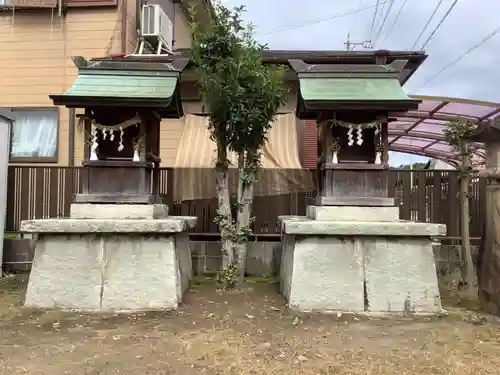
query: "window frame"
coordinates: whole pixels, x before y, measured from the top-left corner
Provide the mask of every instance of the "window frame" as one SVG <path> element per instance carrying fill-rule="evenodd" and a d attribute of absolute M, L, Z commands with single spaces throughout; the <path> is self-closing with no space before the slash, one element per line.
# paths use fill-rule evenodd
<path fill-rule="evenodd" d="M 15 112 L 46 112 L 48 111 L 55 112 L 56 116 L 56 149 L 55 156 L 47 157 L 29 157 L 21 156 L 17 157 L 12 155 L 12 146 L 14 134 L 14 127 L 16 126 L 16 122 L 13 123 L 11 129 L 11 136 L 9 148 L 9 163 L 16 164 L 25 164 L 38 163 L 57 164 L 59 161 L 59 152 L 60 130 L 60 108 L 55 106 L 51 107 L 13 107 L 9 108 L 15 119 Z"/>
<path fill-rule="evenodd" d="M 118 7 L 118 0 L 62 0 L 61 4 L 63 12 L 67 10 L 67 8 L 90 7 Z M 26 10 L 24 11 L 35 10 L 52 10 L 60 8 L 58 3 L 53 5 L 51 4 L 42 4 L 28 5 L 30 4 L 22 5 L 12 5 L 11 0 L 0 0 L 0 11 L 13 9 L 14 7 L 17 11 Z"/>
<path fill-rule="evenodd" d="M 118 0 L 63 0 L 63 2 L 64 6 L 69 8 L 78 7 L 117 7 L 118 5 Z"/>

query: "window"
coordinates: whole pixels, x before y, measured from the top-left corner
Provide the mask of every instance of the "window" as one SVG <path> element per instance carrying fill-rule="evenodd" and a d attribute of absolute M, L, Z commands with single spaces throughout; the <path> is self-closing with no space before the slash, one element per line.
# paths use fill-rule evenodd
<path fill-rule="evenodd" d="M 58 144 L 58 111 L 55 107 L 45 109 L 13 109 L 13 116 L 16 120 L 12 126 L 11 149 L 11 162 L 57 162 Z"/>

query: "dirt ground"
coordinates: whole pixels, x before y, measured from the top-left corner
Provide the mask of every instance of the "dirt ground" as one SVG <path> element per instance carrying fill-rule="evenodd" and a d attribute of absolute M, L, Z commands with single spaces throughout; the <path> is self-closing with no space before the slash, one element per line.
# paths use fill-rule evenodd
<path fill-rule="evenodd" d="M 56 311 L 30 311 L 21 307 L 27 277 L 16 276 L 0 282 L 0 374 L 142 374 L 236 374 L 240 375 L 293 374 L 396 375 L 431 374 L 498 374 L 500 365 L 500 325 L 493 319 L 485 319 L 474 312 L 453 308 L 447 317 L 428 319 L 403 318 L 379 319 L 357 318 L 333 315 L 294 315 L 288 312 L 275 284 L 251 281 L 244 292 L 220 293 L 209 283 L 201 282 L 193 286 L 183 306 L 175 312 L 145 313 L 126 315 L 97 315 Z M 449 293 L 444 300 L 474 308 L 474 302 Z"/>

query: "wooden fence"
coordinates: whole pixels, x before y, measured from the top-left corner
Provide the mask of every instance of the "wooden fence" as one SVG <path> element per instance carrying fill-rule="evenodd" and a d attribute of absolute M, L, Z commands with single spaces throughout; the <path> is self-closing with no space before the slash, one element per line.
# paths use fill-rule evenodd
<path fill-rule="evenodd" d="M 18 232 L 21 220 L 62 217 L 68 217 L 73 194 L 80 192 L 80 168 L 60 167 L 42 167 L 10 166 L 8 174 L 8 190 L 6 232 Z M 458 193 L 459 189 L 458 171 L 389 170 L 389 196 L 396 198 L 399 205 L 401 219 L 448 224 L 448 236 L 457 238 L 460 234 L 459 205 Z M 311 191 L 281 195 L 256 197 L 253 206 L 253 214 L 256 219 L 253 226 L 255 235 L 279 235 L 279 230 L 277 219 L 278 215 L 305 215 L 306 207 L 310 198 L 314 197 L 314 188 Z M 213 222 L 217 203 L 215 199 L 178 202 L 173 201 L 172 189 L 175 170 L 162 167 L 160 175 L 160 193 L 169 207 L 172 215 L 186 215 L 198 217 L 198 222 L 192 233 L 202 235 L 212 235 L 217 233 L 217 227 Z M 485 187 L 483 180 L 475 179 L 472 185 L 470 194 L 471 222 L 471 237 L 480 237 L 483 218 L 484 195 Z M 312 181 L 316 181 L 315 170 L 310 170 Z M 272 170 L 266 170 L 261 173 L 277 173 Z"/>

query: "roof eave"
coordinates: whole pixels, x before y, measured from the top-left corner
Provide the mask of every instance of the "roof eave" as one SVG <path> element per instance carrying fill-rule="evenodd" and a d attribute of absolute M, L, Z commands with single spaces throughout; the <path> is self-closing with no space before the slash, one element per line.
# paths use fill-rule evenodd
<path fill-rule="evenodd" d="M 428 56 L 422 51 L 372 51 L 368 52 L 364 51 L 334 51 L 318 50 L 314 51 L 308 50 L 265 50 L 262 57 L 264 63 L 275 64 L 289 65 L 288 60 L 293 59 L 301 60 L 308 64 L 376 64 L 380 59 L 385 64 L 389 64 L 397 60 L 407 60 L 408 62 L 400 79 L 401 84 L 405 84 L 425 60 Z M 171 62 L 175 59 L 184 58 L 190 59 L 191 54 L 189 49 L 176 49 L 173 55 L 137 56 L 128 56 L 122 60 L 131 61 Z M 93 59 L 90 61 L 100 61 L 114 59 L 116 58 L 105 57 Z"/>

